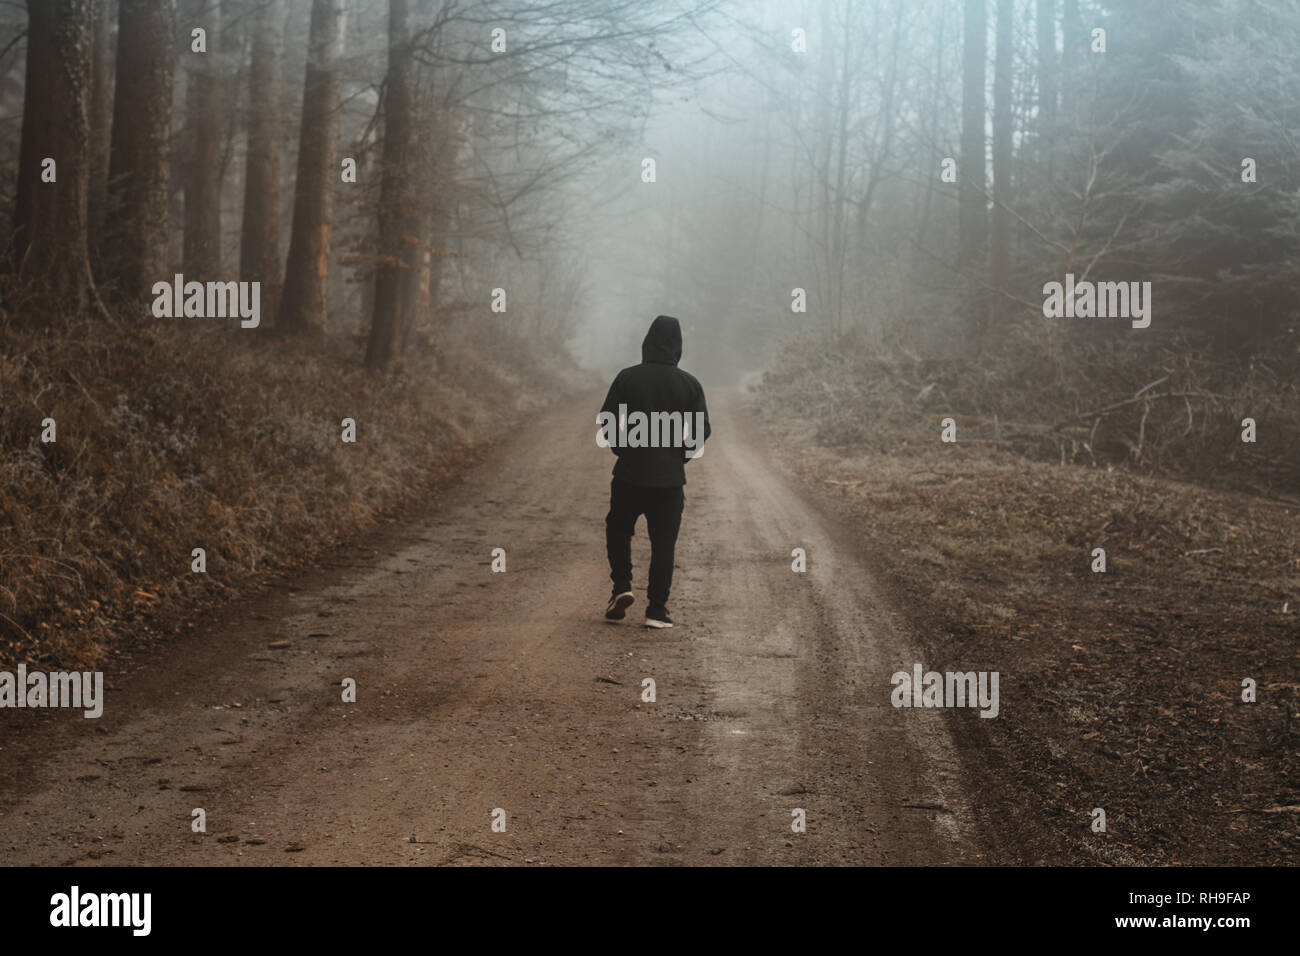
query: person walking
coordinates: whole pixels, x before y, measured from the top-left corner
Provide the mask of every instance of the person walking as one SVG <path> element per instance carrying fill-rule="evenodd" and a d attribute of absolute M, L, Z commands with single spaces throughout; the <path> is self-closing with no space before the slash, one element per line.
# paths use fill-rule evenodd
<path fill-rule="evenodd" d="M 609 446 L 618 459 L 613 470 L 609 509 L 606 519 L 606 546 L 613 589 L 604 616 L 610 620 L 622 620 L 635 599 L 632 589 L 631 541 L 638 518 L 644 514 L 651 547 L 645 627 L 672 628 L 667 606 L 672 582 L 676 543 L 684 507 L 685 463 L 700 456 L 711 431 L 703 387 L 694 376 L 677 367 L 682 353 L 682 334 L 679 319 L 661 314 L 654 319 L 642 343 L 642 363 L 621 370 L 611 384 L 597 421 L 603 426 L 598 441 Z"/>

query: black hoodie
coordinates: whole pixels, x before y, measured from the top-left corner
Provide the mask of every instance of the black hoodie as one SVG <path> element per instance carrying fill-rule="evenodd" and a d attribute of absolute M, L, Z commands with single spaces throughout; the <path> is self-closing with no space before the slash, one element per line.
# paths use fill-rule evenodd
<path fill-rule="evenodd" d="M 619 458 L 613 470 L 614 477 L 632 484 L 654 487 L 676 487 L 686 484 L 684 466 L 692 449 L 676 443 L 667 447 L 628 447 L 624 440 L 635 435 L 633 414 L 639 412 L 648 418 L 653 413 L 679 413 L 682 420 L 690 420 L 691 436 L 697 435 L 696 413 L 702 415 L 704 440 L 711 434 L 703 389 L 696 377 L 676 367 L 682 353 L 682 336 L 679 320 L 661 314 L 652 323 L 643 341 L 641 364 L 623 369 L 613 381 L 601 410 L 618 418 L 624 405 L 629 420 L 626 433 L 616 432 L 610 447 Z M 702 442 L 693 449 L 702 452 Z"/>

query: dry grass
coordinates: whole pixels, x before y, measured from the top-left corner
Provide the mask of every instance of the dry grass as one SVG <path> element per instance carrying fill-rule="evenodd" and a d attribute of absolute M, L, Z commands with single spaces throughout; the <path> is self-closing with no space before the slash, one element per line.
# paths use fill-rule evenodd
<path fill-rule="evenodd" d="M 1217 487 L 1241 488 L 1300 501 L 1300 340 L 1281 343 L 1273 354 L 1246 358 L 1211 358 L 1165 345 L 1083 346 L 1070 362 L 1049 362 L 1033 342 L 1013 336 L 998 355 L 959 359 L 921 358 L 904 348 L 880 349 L 851 334 L 834 343 L 794 342 L 776 357 L 757 396 L 759 409 L 778 417 L 815 444 L 898 452 L 910 442 L 928 443 L 938 435 L 941 418 L 954 416 L 961 441 L 993 444 L 1030 459 L 1122 468 L 1139 473 L 1178 477 Z M 1242 420 L 1249 417 L 1257 423 L 1257 442 L 1242 442 Z"/>
<path fill-rule="evenodd" d="M 841 408 L 842 420 L 884 424 L 861 441 L 817 446 L 818 422 L 779 410 L 798 409 L 803 384 L 787 394 L 770 380 L 763 400 L 769 427 L 792 439 L 791 467 L 827 490 L 898 588 L 926 644 L 927 664 L 937 669 L 990 669 L 1002 673 L 1002 714 L 993 721 L 950 712 L 983 823 L 1015 857 L 1037 863 L 1292 864 L 1300 860 L 1300 782 L 1296 778 L 1300 693 L 1300 561 L 1296 547 L 1300 508 L 1288 502 L 1119 468 L 1077 466 L 1029 460 L 1010 445 L 989 441 L 943 445 L 928 415 L 917 413 L 915 425 L 895 419 L 915 394 Z M 1089 831 L 1091 808 L 1107 810 L 1108 833 Z M 1106 548 L 1107 572 L 1092 572 L 1092 549 Z M 1245 677 L 1258 683 L 1257 703 L 1240 700 Z"/>
<path fill-rule="evenodd" d="M 236 328 L 218 332 L 202 323 L 77 321 L 53 331 L 0 318 L 0 665 L 33 662 L 88 666 L 158 614 L 213 601 L 271 568 L 290 566 L 366 526 L 382 513 L 418 502 L 476 449 L 554 392 L 567 368 L 512 346 L 528 363 L 503 359 L 498 329 L 491 347 L 464 334 L 441 343 L 439 354 L 414 356 L 394 374 L 374 375 L 358 367 L 363 344 L 350 338 L 303 345 Z M 191 573 L 191 550 L 205 548 L 208 574 Z M 357 443 L 341 442 L 341 419 L 357 421 Z M 57 422 L 57 443 L 41 443 L 42 419 Z"/>

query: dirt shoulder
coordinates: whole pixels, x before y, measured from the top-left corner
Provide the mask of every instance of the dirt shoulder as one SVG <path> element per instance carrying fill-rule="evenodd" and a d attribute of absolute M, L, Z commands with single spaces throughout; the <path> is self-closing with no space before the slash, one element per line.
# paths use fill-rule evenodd
<path fill-rule="evenodd" d="M 921 440 L 885 443 L 875 452 L 814 447 L 797 424 L 768 418 L 766 425 L 788 473 L 818 493 L 861 540 L 925 644 L 926 663 L 937 671 L 990 669 L 1001 672 L 1001 712 L 996 719 L 973 721 L 948 711 L 966 779 L 975 782 L 975 820 L 1028 864 L 1294 864 L 1300 857 L 1300 789 L 1296 762 L 1300 725 L 1294 715 L 1300 694 L 1300 560 L 1296 547 L 1300 508 L 1285 503 L 1117 471 L 1031 462 L 984 445 Z M 1105 810 L 1106 833 L 1092 832 L 1093 808 Z M 1257 702 L 1243 703 L 1243 680 L 1255 683 Z M 1106 571 L 1093 572 L 1095 548 L 1106 550 Z"/>

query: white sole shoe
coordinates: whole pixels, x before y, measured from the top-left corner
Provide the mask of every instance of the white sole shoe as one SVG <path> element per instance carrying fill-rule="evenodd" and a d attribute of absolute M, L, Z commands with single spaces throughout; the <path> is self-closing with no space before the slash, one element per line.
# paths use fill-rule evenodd
<path fill-rule="evenodd" d="M 647 617 L 644 621 L 644 626 L 648 628 L 662 629 L 667 628 L 673 628 L 673 622 L 663 621 Z"/>

